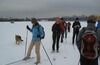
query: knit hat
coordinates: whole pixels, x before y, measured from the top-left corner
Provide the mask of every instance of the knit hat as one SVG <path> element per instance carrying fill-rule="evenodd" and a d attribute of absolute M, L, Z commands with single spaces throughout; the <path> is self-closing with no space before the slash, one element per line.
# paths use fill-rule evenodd
<path fill-rule="evenodd" d="M 31 18 L 31 22 L 37 22 L 36 18 Z"/>
<path fill-rule="evenodd" d="M 98 20 L 100 20 L 100 16 L 98 16 Z"/>
<path fill-rule="evenodd" d="M 76 20 L 79 20 L 79 18 L 76 18 Z"/>
<path fill-rule="evenodd" d="M 90 15 L 87 19 L 89 20 L 86 22 L 91 23 L 96 23 L 96 18 L 98 18 L 94 15 Z"/>
<path fill-rule="evenodd" d="M 64 20 L 63 16 L 61 19 L 62 20 Z"/>

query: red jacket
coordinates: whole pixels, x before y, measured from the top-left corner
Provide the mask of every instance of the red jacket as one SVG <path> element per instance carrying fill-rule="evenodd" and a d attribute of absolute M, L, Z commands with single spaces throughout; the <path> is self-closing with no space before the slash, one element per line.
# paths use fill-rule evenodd
<path fill-rule="evenodd" d="M 70 28 L 71 24 L 72 23 L 68 22 L 68 28 Z"/>
<path fill-rule="evenodd" d="M 64 31 L 64 27 L 65 29 L 64 24 L 65 23 L 61 23 L 60 26 L 62 31 Z"/>

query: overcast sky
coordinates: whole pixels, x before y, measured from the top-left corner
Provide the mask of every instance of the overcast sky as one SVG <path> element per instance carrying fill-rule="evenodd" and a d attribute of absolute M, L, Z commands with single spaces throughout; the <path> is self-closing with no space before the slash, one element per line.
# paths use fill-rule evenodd
<path fill-rule="evenodd" d="M 0 0 L 0 16 L 5 17 L 38 17 L 36 18 L 43 17 L 56 17 L 61 16 L 59 17 L 63 16 L 67 16 L 78 15 L 92 15 L 90 14 L 100 15 L 100 0 Z"/>

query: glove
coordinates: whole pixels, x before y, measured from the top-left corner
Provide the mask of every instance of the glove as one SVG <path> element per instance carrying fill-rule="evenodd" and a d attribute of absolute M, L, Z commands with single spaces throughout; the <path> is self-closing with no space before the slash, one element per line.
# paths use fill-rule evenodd
<path fill-rule="evenodd" d="M 77 27 L 80 27 L 78 24 Z"/>
<path fill-rule="evenodd" d="M 77 28 L 77 26 L 73 27 L 76 28 Z"/>
<path fill-rule="evenodd" d="M 39 35 L 36 36 L 39 38 L 41 38 L 41 36 Z"/>
<path fill-rule="evenodd" d="M 28 25 L 25 27 L 29 30 L 30 29 Z"/>

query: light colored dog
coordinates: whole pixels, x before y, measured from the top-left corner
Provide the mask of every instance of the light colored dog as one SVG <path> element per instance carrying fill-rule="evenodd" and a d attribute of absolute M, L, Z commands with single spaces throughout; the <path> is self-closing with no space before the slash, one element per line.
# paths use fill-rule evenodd
<path fill-rule="evenodd" d="M 18 44 L 22 43 L 23 40 L 22 40 L 21 36 L 17 35 L 15 35 L 15 38 L 16 44 L 20 45 Z"/>

